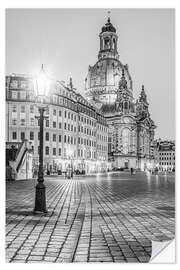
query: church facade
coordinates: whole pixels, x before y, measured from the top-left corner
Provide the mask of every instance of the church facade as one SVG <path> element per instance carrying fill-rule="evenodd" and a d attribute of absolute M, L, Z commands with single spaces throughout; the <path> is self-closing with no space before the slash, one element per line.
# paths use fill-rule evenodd
<path fill-rule="evenodd" d="M 115 27 L 114 27 L 111 22 L 109 17 L 106 24 L 102 28 L 102 30 L 99 36 L 100 40 L 100 48 L 97 61 L 94 66 L 89 66 L 88 73 L 85 82 L 85 94 L 88 100 L 101 111 L 107 120 L 109 129 L 108 142 L 108 156 L 111 167 L 129 169 L 131 168 L 144 170 L 153 167 L 153 150 L 154 132 L 156 127 L 149 113 L 147 97 L 143 85 L 139 97 L 136 101 L 133 96 L 133 84 L 131 76 L 129 72 L 128 65 L 123 65 L 119 59 L 117 44 L 118 38 Z"/>

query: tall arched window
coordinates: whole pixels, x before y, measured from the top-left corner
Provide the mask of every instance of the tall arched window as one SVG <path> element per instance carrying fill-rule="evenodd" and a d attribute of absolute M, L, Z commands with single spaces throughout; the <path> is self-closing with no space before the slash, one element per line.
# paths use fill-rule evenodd
<path fill-rule="evenodd" d="M 128 101 L 124 101 L 123 103 L 124 113 L 127 113 L 129 109 L 129 102 Z"/>
<path fill-rule="evenodd" d="M 104 40 L 104 49 L 109 49 L 110 47 L 110 39 L 107 37 L 105 37 Z"/>
<path fill-rule="evenodd" d="M 123 152 L 124 154 L 128 154 L 130 145 L 130 130 L 128 128 L 124 128 L 122 132 L 122 142 Z"/>

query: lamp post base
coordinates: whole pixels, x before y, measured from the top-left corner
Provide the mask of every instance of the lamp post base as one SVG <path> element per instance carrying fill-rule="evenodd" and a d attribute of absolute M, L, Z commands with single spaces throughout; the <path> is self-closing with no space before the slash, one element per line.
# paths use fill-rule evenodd
<path fill-rule="evenodd" d="M 45 190 L 46 189 L 45 185 L 41 182 L 37 184 L 36 187 L 35 203 L 35 207 L 33 211 L 35 213 L 47 213 L 46 205 L 46 201 Z"/>

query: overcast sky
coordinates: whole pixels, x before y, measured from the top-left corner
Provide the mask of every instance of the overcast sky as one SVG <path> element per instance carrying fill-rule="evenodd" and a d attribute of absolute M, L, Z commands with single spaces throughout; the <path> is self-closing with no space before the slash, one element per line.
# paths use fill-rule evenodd
<path fill-rule="evenodd" d="M 6 12 L 6 73 L 34 74 L 38 71 L 43 63 L 46 70 L 58 80 L 68 81 L 72 75 L 74 87 L 83 94 L 84 92 L 84 80 L 87 74 L 88 69 L 88 65 L 94 65 L 97 60 L 99 48 L 99 35 L 101 28 L 107 20 L 107 9 L 8 9 Z M 142 83 L 144 84 L 148 99 L 151 116 L 157 126 L 156 133 L 156 138 L 169 139 L 175 139 L 175 48 L 174 10 L 170 9 L 111 9 L 111 21 L 116 28 L 119 37 L 118 44 L 118 49 L 120 57 L 120 61 L 124 64 L 128 63 L 133 82 L 134 97 L 137 98 L 140 92 Z"/>

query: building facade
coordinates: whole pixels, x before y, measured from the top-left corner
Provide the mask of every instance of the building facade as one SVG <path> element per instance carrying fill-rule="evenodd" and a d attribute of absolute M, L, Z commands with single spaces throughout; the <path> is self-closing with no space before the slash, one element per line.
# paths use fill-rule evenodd
<path fill-rule="evenodd" d="M 105 118 L 98 109 L 95 108 L 73 88 L 72 79 L 67 87 L 62 81 L 51 82 L 51 91 L 46 101 L 48 106 L 46 113 L 47 119 L 44 120 L 44 167 L 51 172 L 55 172 L 58 170 L 64 171 L 69 166 L 73 167 L 73 170 L 85 171 L 87 173 L 104 171 L 107 170 L 108 156 L 108 127 Z M 36 117 L 39 115 L 34 93 L 33 77 L 24 75 L 17 75 L 13 74 L 6 77 L 6 142 L 20 142 L 26 139 L 31 142 L 33 150 L 33 167 L 38 166 L 39 136 L 39 123 Z"/>
<path fill-rule="evenodd" d="M 109 129 L 108 142 L 108 154 L 109 160 L 114 168 L 134 168 L 144 170 L 149 167 L 153 166 L 153 153 L 152 149 L 154 138 L 155 125 L 150 116 L 147 98 L 144 87 L 143 85 L 139 97 L 136 101 L 133 96 L 133 83 L 129 71 L 128 65 L 123 65 L 119 59 L 117 44 L 118 36 L 115 28 L 112 24 L 109 17 L 107 23 L 103 26 L 99 36 L 100 40 L 100 48 L 98 56 L 98 60 L 94 66 L 89 66 L 88 73 L 85 82 L 85 94 L 87 98 L 94 106 L 100 110 L 105 117 L 107 121 Z"/>
<path fill-rule="evenodd" d="M 164 141 L 160 139 L 155 141 L 154 142 L 154 149 L 155 163 L 155 167 L 160 171 L 175 171 L 175 142 L 173 141 Z"/>

